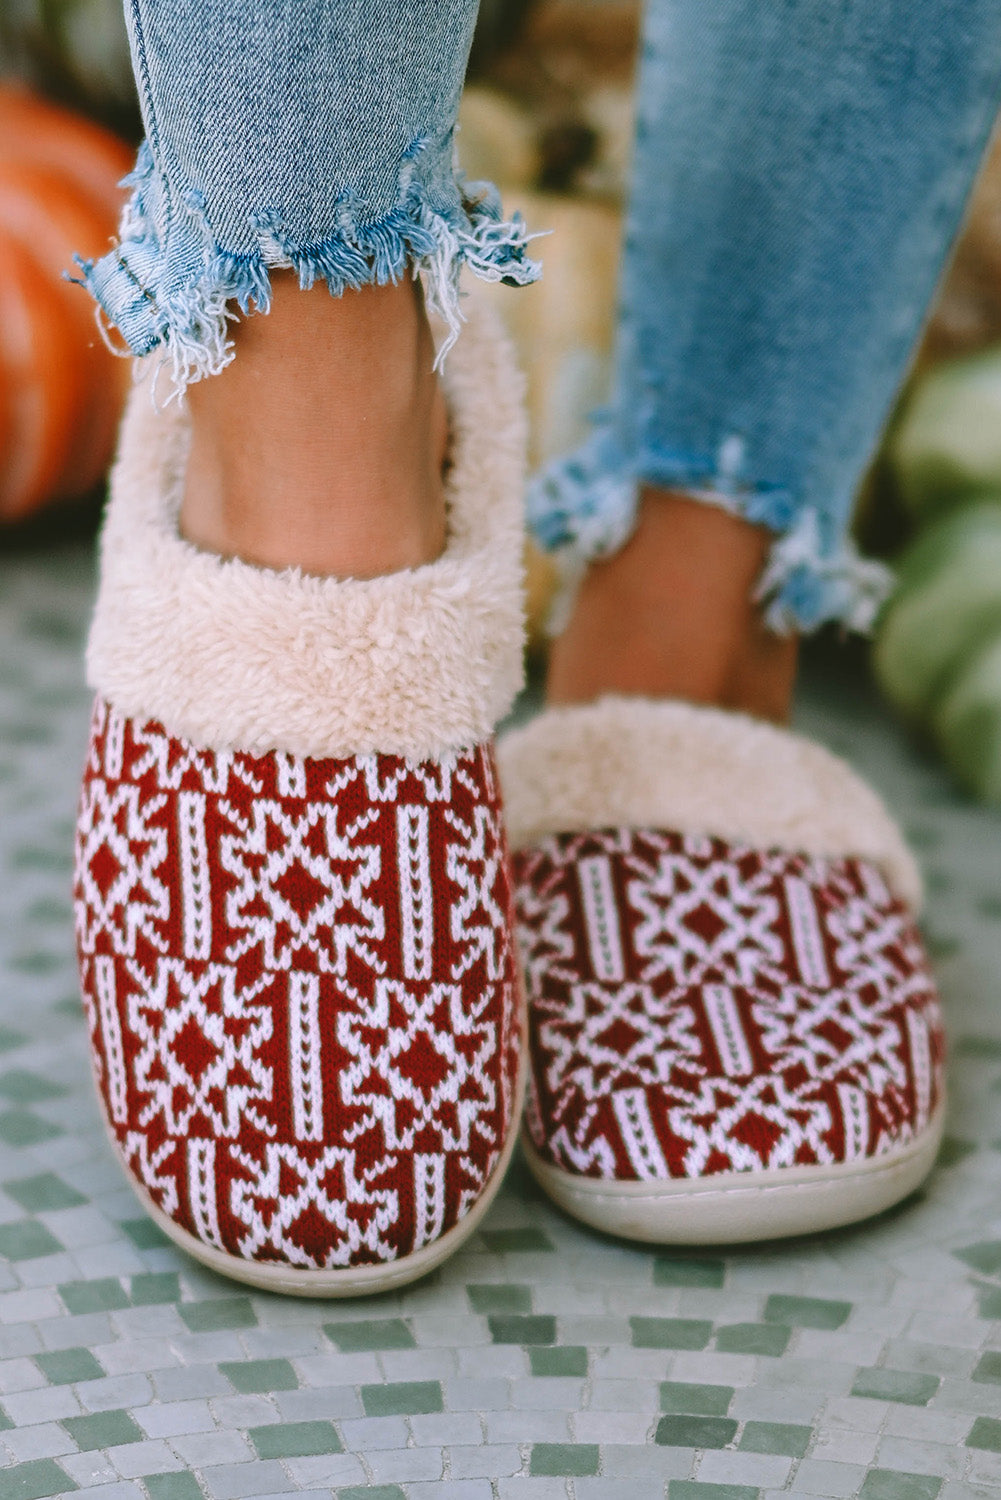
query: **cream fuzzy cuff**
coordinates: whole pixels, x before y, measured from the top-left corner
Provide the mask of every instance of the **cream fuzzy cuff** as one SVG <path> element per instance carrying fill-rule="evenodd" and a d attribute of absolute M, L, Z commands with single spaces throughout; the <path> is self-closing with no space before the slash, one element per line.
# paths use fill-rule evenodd
<path fill-rule="evenodd" d="M 881 799 L 841 760 L 821 746 L 794 733 L 735 713 L 688 704 L 609 696 L 588 706 L 549 709 L 503 737 L 497 749 L 512 848 L 526 847 L 548 835 L 614 827 L 650 827 L 829 857 L 854 856 L 875 862 L 897 895 L 915 909 L 921 902 L 921 879 L 915 862 Z"/>
<path fill-rule="evenodd" d="M 156 412 L 147 389 L 135 390 L 125 418 L 102 540 L 100 589 L 88 649 L 88 679 L 92 687 L 124 715 L 160 720 L 171 733 L 213 750 L 280 751 L 316 758 L 383 752 L 415 760 L 441 758 L 488 737 L 521 686 L 523 653 L 522 514 L 525 450 L 522 383 L 509 346 L 490 310 L 475 307 L 449 359 L 444 382 L 451 415 L 451 466 L 447 482 L 449 533 L 445 553 L 430 565 L 369 580 L 341 580 L 261 569 L 201 551 L 179 537 L 178 518 L 189 437 L 185 406 L 178 401 Z"/>

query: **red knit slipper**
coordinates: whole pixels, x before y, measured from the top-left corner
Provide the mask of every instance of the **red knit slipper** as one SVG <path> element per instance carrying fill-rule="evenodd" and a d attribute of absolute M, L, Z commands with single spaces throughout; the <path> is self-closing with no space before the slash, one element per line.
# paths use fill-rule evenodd
<path fill-rule="evenodd" d="M 78 947 L 97 1080 L 111 1134 L 145 1208 L 173 1239 L 205 1264 L 253 1285 L 305 1295 L 351 1295 L 390 1288 L 430 1271 L 473 1231 L 496 1191 L 513 1147 L 521 1102 L 522 1015 L 513 941 L 509 870 L 490 734 L 519 687 L 522 649 L 520 387 L 506 348 L 480 313 L 448 361 L 453 437 L 447 550 L 432 565 L 366 582 L 263 571 L 197 551 L 176 532 L 186 444 L 184 411 L 152 412 L 147 390 L 137 391 L 126 419 L 103 541 L 101 589 L 89 649 L 89 677 L 98 694 L 78 824 L 75 877 Z"/>
<path fill-rule="evenodd" d="M 938 1001 L 914 919 L 921 888 L 914 863 L 880 800 L 844 763 L 807 739 L 739 715 L 677 703 L 609 698 L 585 707 L 550 709 L 500 743 L 500 761 L 514 858 L 517 917 L 528 1000 L 531 1067 L 525 1132 L 529 1164 L 544 1189 L 565 1210 L 595 1227 L 632 1238 L 668 1243 L 741 1242 L 816 1231 L 866 1218 L 903 1198 L 918 1185 L 934 1163 L 943 1124 L 943 1041 Z"/>

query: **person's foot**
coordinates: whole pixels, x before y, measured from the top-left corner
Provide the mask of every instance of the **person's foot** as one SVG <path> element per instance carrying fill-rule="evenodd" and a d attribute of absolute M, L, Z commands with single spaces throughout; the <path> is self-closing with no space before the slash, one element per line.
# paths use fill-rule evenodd
<path fill-rule="evenodd" d="M 515 874 L 516 915 L 529 1013 L 530 1078 L 525 1130 L 527 1163 L 545 1191 L 567 1212 L 608 1233 L 664 1244 L 731 1243 L 815 1232 L 867 1218 L 907 1196 L 932 1168 L 944 1122 L 942 1018 L 916 919 L 921 882 L 902 838 L 876 794 L 823 747 L 749 715 L 676 701 L 606 695 L 598 703 L 549 708 L 503 737 L 498 753 Z"/>
<path fill-rule="evenodd" d="M 366 287 L 334 298 L 323 285 L 302 292 L 292 272 L 274 272 L 271 311 L 234 324 L 235 359 L 218 374 L 192 385 L 187 392 L 192 438 L 181 516 L 182 535 L 203 549 L 271 568 L 297 567 L 312 574 L 367 578 L 431 562 L 444 550 L 446 525 L 442 475 L 449 438 L 445 401 L 433 368 L 434 346 L 418 282 Z"/>
<path fill-rule="evenodd" d="M 752 597 L 772 539 L 770 534 L 712 505 L 681 495 L 648 487 L 642 492 L 635 531 L 618 553 L 591 565 L 581 584 L 566 631 L 553 643 L 547 682 L 547 700 L 552 704 L 586 703 L 608 693 L 679 699 L 734 709 L 777 722 L 788 720 L 797 662 L 796 636 L 778 637 L 766 629 Z"/>
<path fill-rule="evenodd" d="M 258 551 L 243 542 L 201 550 L 177 534 L 189 411 L 173 403 L 156 411 L 145 388 L 135 390 L 126 415 L 103 534 L 100 590 L 88 648 L 89 679 L 98 693 L 77 823 L 75 903 L 82 987 L 92 1025 L 95 1073 L 116 1149 L 145 1209 L 173 1241 L 216 1270 L 257 1287 L 319 1297 L 386 1291 L 426 1274 L 472 1234 L 498 1189 L 515 1144 L 525 1072 L 509 871 L 492 745 L 493 725 L 508 712 L 522 678 L 522 418 L 516 368 L 492 315 L 473 308 L 445 377 L 455 432 L 446 484 L 452 527 L 438 560 L 361 580 L 272 570 L 218 552 L 236 550 L 275 564 L 280 530 Z M 302 538 L 289 530 L 287 560 L 303 564 Z"/>
<path fill-rule="evenodd" d="M 874 793 L 828 752 L 778 726 L 789 716 L 797 642 L 767 634 L 754 598 L 769 534 L 694 498 L 646 490 L 634 534 L 619 553 L 589 569 L 552 659 L 545 711 L 501 740 L 500 760 L 515 873 L 516 910 L 529 1012 L 531 1076 L 526 1113 L 526 1160 L 545 1192 L 584 1223 L 634 1239 L 677 1244 L 749 1241 L 817 1231 L 862 1219 L 900 1200 L 919 1183 L 934 1161 L 943 1122 L 941 1016 L 914 917 L 921 884 L 900 835 Z"/>

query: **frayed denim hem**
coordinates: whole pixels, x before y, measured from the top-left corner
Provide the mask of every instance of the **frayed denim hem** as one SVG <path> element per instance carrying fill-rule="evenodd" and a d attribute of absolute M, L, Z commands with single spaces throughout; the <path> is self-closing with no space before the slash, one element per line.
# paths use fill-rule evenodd
<path fill-rule="evenodd" d="M 851 632 L 866 635 L 872 631 L 881 608 L 893 586 L 893 572 L 882 563 L 862 557 L 849 537 L 833 549 L 821 546 L 821 520 L 816 509 L 803 510 L 791 528 L 775 540 L 754 596 L 763 606 L 765 623 L 775 634 L 808 633 L 831 621 Z"/>
<path fill-rule="evenodd" d="M 215 243 L 199 193 L 191 192 L 185 198 L 183 231 L 185 273 L 167 286 L 166 256 L 148 198 L 155 167 L 148 145 L 141 147 L 135 171 L 123 181 L 134 190 L 125 211 L 118 246 L 96 262 L 75 257 L 84 284 L 127 347 L 116 352 L 142 357 L 162 346 L 177 394 L 192 382 L 221 371 L 234 355 L 227 325 L 241 313 L 270 310 L 270 268 L 292 269 L 305 290 L 324 280 L 334 296 L 367 284 L 398 283 L 405 275 L 423 275 L 428 309 L 442 320 L 447 330 L 436 357 L 436 369 L 454 344 L 463 322 L 458 282 L 464 265 L 483 280 L 522 285 L 538 280 L 542 267 L 526 254 L 531 235 L 519 215 L 504 221 L 497 189 L 488 183 L 464 184 L 456 175 L 451 193 L 435 203 L 415 177 L 412 166 L 424 143 L 416 142 L 400 169 L 400 201 L 387 215 L 365 222 L 350 191 L 341 196 L 332 235 L 307 247 L 293 242 L 275 211 L 253 214 L 250 225 L 259 246 L 252 254 L 235 254 Z"/>
<path fill-rule="evenodd" d="M 609 427 L 601 424 L 576 453 L 541 470 L 530 482 L 527 499 L 528 524 L 536 542 L 556 559 L 560 581 L 547 629 L 555 635 L 564 627 L 580 579 L 589 561 L 618 552 L 634 530 L 640 484 L 645 482 L 676 489 L 777 533 L 755 592 L 768 628 L 777 634 L 808 633 L 831 621 L 859 634 L 869 633 L 891 588 L 893 575 L 882 563 L 862 558 L 849 538 L 826 538 L 824 521 L 815 507 L 797 506 L 790 492 L 775 484 L 743 489 L 729 478 L 739 465 L 740 455 L 723 447 L 714 469 L 662 453 L 630 457 L 620 445 Z"/>

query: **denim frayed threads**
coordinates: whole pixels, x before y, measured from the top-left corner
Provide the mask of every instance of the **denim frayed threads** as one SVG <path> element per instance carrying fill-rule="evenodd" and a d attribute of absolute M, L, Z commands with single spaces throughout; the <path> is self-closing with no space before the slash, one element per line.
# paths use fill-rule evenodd
<path fill-rule="evenodd" d="M 892 572 L 881 563 L 861 558 L 853 544 L 811 507 L 798 506 L 785 486 L 766 483 L 742 489 L 737 479 L 737 463 L 726 463 L 737 455 L 736 442 L 722 443 L 715 466 L 702 459 L 642 453 L 636 461 L 620 443 L 606 417 L 577 452 L 544 468 L 528 486 L 528 524 L 538 545 L 555 556 L 561 580 L 548 628 L 556 634 L 565 624 L 575 590 L 588 562 L 616 553 L 634 530 L 640 485 L 648 482 L 714 505 L 777 534 L 755 593 L 769 628 L 778 634 L 814 630 L 826 622 L 837 621 L 853 632 L 868 633 L 892 585 Z"/>
<path fill-rule="evenodd" d="M 400 166 L 400 203 L 379 219 L 365 221 L 363 206 L 349 190 L 340 195 L 330 237 L 316 244 L 297 245 L 276 210 L 255 211 L 249 223 L 259 247 L 252 253 L 230 252 L 215 242 L 200 196 L 190 192 L 164 235 L 154 205 L 163 195 L 148 144 L 143 144 L 130 182 L 134 192 L 124 214 L 120 244 L 96 263 L 78 260 L 84 283 L 134 355 L 144 356 L 163 344 L 176 390 L 222 369 L 233 356 L 227 328 L 236 312 L 269 311 L 271 296 L 269 268 L 293 269 L 303 290 L 323 280 L 334 295 L 369 284 L 397 283 L 407 274 L 423 274 L 428 307 L 444 321 L 448 331 L 438 351 L 438 365 L 457 339 L 462 321 L 458 280 L 465 264 L 481 279 L 521 285 L 537 280 L 542 268 L 525 253 L 531 236 L 519 215 L 503 220 L 498 192 L 489 184 L 465 185 L 457 175 L 436 193 L 426 190 L 413 171 L 422 143 L 418 142 Z"/>
<path fill-rule="evenodd" d="M 455 126 L 477 10 L 476 0 L 413 0 L 396 8 L 373 0 L 280 0 L 268 5 L 233 5 L 232 0 L 127 0 L 125 10 L 145 132 L 116 249 L 82 268 L 82 279 L 131 353 L 142 356 L 158 349 L 178 388 L 223 368 L 232 356 L 228 326 L 240 312 L 268 311 L 271 270 L 293 271 L 304 289 L 324 280 L 333 294 L 422 274 L 430 308 L 446 325 L 439 361 L 454 341 L 462 321 L 458 283 L 463 265 L 481 278 L 521 284 L 537 279 L 540 269 L 527 255 L 530 236 L 520 218 L 503 219 L 498 195 L 489 185 L 465 184 L 454 163 Z"/>

